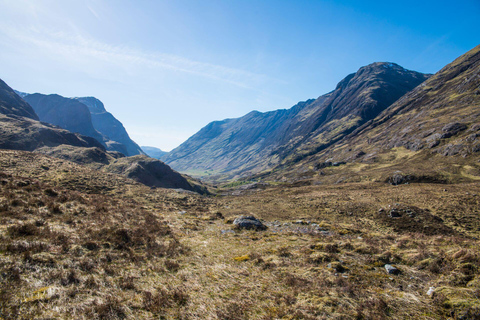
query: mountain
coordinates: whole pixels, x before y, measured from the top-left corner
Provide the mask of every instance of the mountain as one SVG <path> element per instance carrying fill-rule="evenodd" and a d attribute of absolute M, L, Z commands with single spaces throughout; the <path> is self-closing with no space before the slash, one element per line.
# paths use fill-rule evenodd
<path fill-rule="evenodd" d="M 480 139 L 480 46 L 477 46 L 448 65 L 413 90 L 403 96 L 373 119 L 369 120 L 333 145 L 297 161 L 278 166 L 270 172 L 265 172 L 261 177 L 271 180 L 286 178 L 291 181 L 306 178 L 316 177 L 319 172 L 323 175 L 319 180 L 327 181 L 329 174 L 335 175 L 334 181 L 347 181 L 360 179 L 359 172 L 365 177 L 369 176 L 379 180 L 389 179 L 396 172 L 407 176 L 409 181 L 428 181 L 433 182 L 462 181 L 470 179 L 480 179 Z M 346 164 L 338 168 L 323 169 L 335 164 Z"/>
<path fill-rule="evenodd" d="M 130 156 L 141 154 L 145 154 L 142 150 L 129 136 L 122 123 L 114 117 L 111 113 L 107 112 L 102 102 L 94 97 L 80 97 L 75 99 L 88 107 L 91 115 L 91 120 L 94 128 L 110 140 L 117 142 L 125 146 L 125 155 Z"/>
<path fill-rule="evenodd" d="M 125 157 L 122 153 L 107 151 L 97 139 L 69 131 L 48 123 L 38 121 L 38 117 L 30 105 L 19 96 L 4 82 L 0 80 L 0 149 L 31 151 L 44 154 L 48 156 L 70 161 L 87 166 L 91 168 L 111 173 L 119 174 L 153 187 L 180 188 L 191 191 L 206 192 L 204 188 L 190 181 L 163 163 L 145 156 Z M 77 100 L 69 99 L 56 95 L 46 96 L 38 94 L 25 96 L 37 105 L 43 117 L 61 122 L 66 126 L 92 133 L 93 128 L 88 125 L 89 113 L 88 108 Z M 67 115 L 80 117 L 79 123 L 86 126 L 74 127 L 75 123 Z M 55 112 L 64 110 L 64 114 L 55 118 Z"/>
<path fill-rule="evenodd" d="M 473 49 L 446 66 L 424 83 L 404 96 L 373 120 L 361 128 L 334 151 L 330 150 L 324 156 L 331 156 L 335 154 L 336 159 L 346 159 L 354 153 L 361 151 L 365 153 L 401 147 L 414 151 L 427 150 L 447 156 L 456 155 L 467 156 L 480 150 L 480 141 L 477 139 L 480 135 L 480 45 Z"/>
<path fill-rule="evenodd" d="M 79 147 L 83 147 L 105 149 L 99 142 L 92 138 L 73 133 L 63 129 L 44 123 L 39 122 L 38 117 L 30 105 L 19 96 L 4 82 L 0 79 L 0 148 L 32 151 L 38 148 L 47 147 L 53 147 L 61 145 L 69 145 Z"/>
<path fill-rule="evenodd" d="M 141 150 L 142 149 L 144 153 L 153 158 L 157 159 L 161 159 L 165 157 L 168 153 L 168 152 L 163 151 L 160 149 L 155 147 L 145 146 L 141 146 Z"/>
<path fill-rule="evenodd" d="M 429 75 L 407 70 L 394 63 L 373 63 L 360 69 L 339 82 L 335 90 L 318 98 L 301 102 L 291 108 L 262 113 L 255 110 L 240 118 L 212 122 L 167 155 L 164 161 L 179 171 L 202 176 L 211 174 L 231 178 L 251 175 L 274 167 L 286 162 L 295 161 L 324 149 L 338 141 L 354 130 L 375 117 L 403 95 L 427 79 Z"/>
<path fill-rule="evenodd" d="M 91 116 L 88 108 L 82 103 L 76 100 L 63 97 L 56 94 L 47 95 L 37 93 L 25 95 L 23 99 L 32 106 L 41 121 L 55 125 L 67 130 L 91 137 L 95 139 L 107 147 L 106 143 L 107 139 L 98 132 L 93 126 Z"/>
<path fill-rule="evenodd" d="M 33 94 L 24 94 L 24 98 L 35 110 L 41 121 L 47 122 L 61 127 L 70 131 L 75 132 L 95 138 L 103 144 L 107 150 L 123 153 L 127 156 L 142 154 L 144 153 L 137 144 L 131 140 L 122 123 L 115 118 L 112 114 L 106 111 L 102 102 L 94 97 L 70 98 L 66 98 L 56 94 L 46 95 L 37 93 Z"/>

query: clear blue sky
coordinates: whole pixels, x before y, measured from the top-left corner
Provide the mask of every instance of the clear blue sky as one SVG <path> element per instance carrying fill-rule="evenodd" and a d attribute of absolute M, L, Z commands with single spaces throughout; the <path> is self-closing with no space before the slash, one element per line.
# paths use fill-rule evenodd
<path fill-rule="evenodd" d="M 393 1 L 209 0 L 130 0 L 0 0 L 0 77 L 15 89 L 26 92 L 57 93 L 68 97 L 81 96 L 96 96 L 124 124 L 133 139 L 140 144 L 159 147 L 168 151 L 178 145 L 211 121 L 241 116 L 252 110 L 265 111 L 290 107 L 299 101 L 317 97 L 334 89 L 337 82 L 360 67 L 376 61 L 396 62 L 406 68 L 432 74 L 457 57 L 480 43 L 480 0 L 434 1 Z"/>

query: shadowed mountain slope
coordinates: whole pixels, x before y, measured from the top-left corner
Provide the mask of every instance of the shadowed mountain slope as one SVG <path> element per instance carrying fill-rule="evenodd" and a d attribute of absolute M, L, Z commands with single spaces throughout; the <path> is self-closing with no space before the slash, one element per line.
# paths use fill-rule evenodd
<path fill-rule="evenodd" d="M 170 152 L 165 161 L 177 170 L 201 176 L 212 174 L 230 178 L 250 175 L 276 166 L 287 161 L 297 160 L 326 148 L 376 116 L 403 95 L 427 79 L 427 75 L 405 69 L 393 63 L 374 63 L 359 69 L 356 73 L 348 76 L 339 83 L 335 90 L 314 100 L 302 102 L 287 110 L 279 110 L 263 113 L 254 111 L 240 118 L 212 122 L 177 148 Z"/>
<path fill-rule="evenodd" d="M 23 99 L 32 106 L 41 121 L 55 125 L 67 130 L 85 135 L 94 138 L 106 146 L 104 142 L 105 138 L 97 131 L 93 127 L 90 113 L 87 106 L 77 100 L 66 98 L 56 94 L 46 95 L 37 93 L 26 95 Z"/>
<path fill-rule="evenodd" d="M 142 150 L 129 136 L 122 123 L 114 117 L 111 113 L 107 112 L 102 102 L 94 97 L 80 97 L 74 99 L 82 103 L 88 107 L 91 115 L 91 120 L 94 128 L 109 139 L 124 145 L 126 150 L 124 155 L 131 156 L 145 153 Z"/>
<path fill-rule="evenodd" d="M 37 115 L 31 106 L 27 103 L 8 86 L 4 81 L 0 79 L 0 113 L 6 115 L 13 115 L 25 117 L 32 119 L 37 120 L 39 119 Z"/>

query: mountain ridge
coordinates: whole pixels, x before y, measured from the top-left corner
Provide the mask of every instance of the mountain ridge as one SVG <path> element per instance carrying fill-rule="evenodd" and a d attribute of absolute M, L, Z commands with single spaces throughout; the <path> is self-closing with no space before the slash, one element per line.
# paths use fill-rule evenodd
<path fill-rule="evenodd" d="M 318 151 L 337 141 L 375 116 L 404 94 L 425 80 L 430 76 L 402 68 L 396 64 L 386 62 L 370 64 L 349 75 L 337 84 L 336 89 L 318 98 L 300 102 L 288 109 L 281 109 L 262 113 L 253 111 L 239 118 L 211 122 L 181 145 L 170 152 L 164 160 L 175 169 L 200 176 L 212 175 L 212 177 L 222 176 L 229 178 L 236 178 L 253 174 L 275 167 L 285 161 L 305 156 Z"/>

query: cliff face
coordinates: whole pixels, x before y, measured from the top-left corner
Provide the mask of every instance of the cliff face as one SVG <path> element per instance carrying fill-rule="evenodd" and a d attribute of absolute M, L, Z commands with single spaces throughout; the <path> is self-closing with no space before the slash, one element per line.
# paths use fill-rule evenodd
<path fill-rule="evenodd" d="M 102 102 L 94 97 L 79 97 L 81 98 L 74 98 L 88 107 L 91 115 L 91 120 L 94 128 L 110 140 L 117 142 L 125 146 L 125 155 L 130 156 L 141 154 L 144 154 L 143 150 L 130 138 L 122 123 L 114 117 L 111 113 L 107 112 Z"/>
<path fill-rule="evenodd" d="M 65 98 L 59 95 L 54 94 L 50 95 L 45 95 L 37 93 L 26 95 L 23 99 L 31 105 L 39 117 L 40 121 L 46 122 L 60 127 L 69 131 L 82 134 L 94 138 L 105 146 L 106 139 L 99 132 L 94 129 L 88 108 L 83 104 L 73 99 Z"/>

